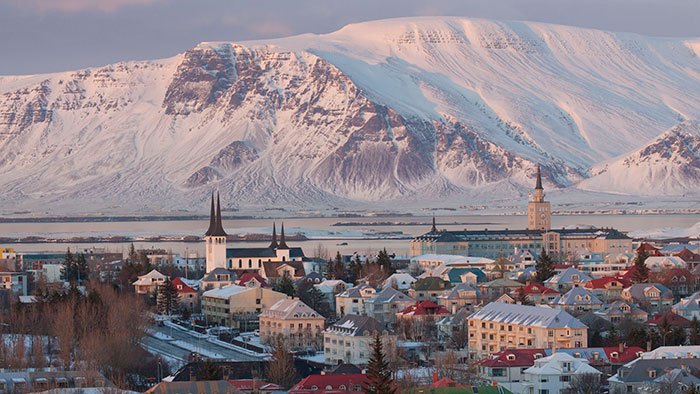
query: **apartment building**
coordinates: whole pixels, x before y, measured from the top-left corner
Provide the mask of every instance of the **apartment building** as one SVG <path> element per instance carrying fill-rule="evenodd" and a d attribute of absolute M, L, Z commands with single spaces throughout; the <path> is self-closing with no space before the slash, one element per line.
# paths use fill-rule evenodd
<path fill-rule="evenodd" d="M 302 349 L 322 349 L 323 333 L 325 318 L 319 314 L 297 298 L 294 299 L 284 299 L 277 302 L 269 308 L 264 310 L 259 318 L 261 343 L 272 346 L 277 338 L 281 339 L 289 350 Z"/>

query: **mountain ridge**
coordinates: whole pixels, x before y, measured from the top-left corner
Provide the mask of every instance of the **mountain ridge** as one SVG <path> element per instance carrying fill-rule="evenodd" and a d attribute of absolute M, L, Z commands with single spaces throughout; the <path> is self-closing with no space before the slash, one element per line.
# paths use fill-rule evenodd
<path fill-rule="evenodd" d="M 105 67 L 28 77 L 0 77 L 0 169 L 5 175 L 0 201 L 15 210 L 40 205 L 61 211 L 115 207 L 137 211 L 180 209 L 203 205 L 208 191 L 217 187 L 232 206 L 328 207 L 476 196 L 523 195 L 530 189 L 536 166 L 542 164 L 547 188 L 587 189 L 599 163 L 633 152 L 679 123 L 700 119 L 700 40 L 664 39 L 531 22 L 506 22 L 450 17 L 428 17 L 378 21 L 349 25 L 333 33 L 238 43 L 204 42 L 182 54 L 163 60 L 119 63 Z M 629 186 L 621 182 L 610 182 L 595 190 L 614 194 Z M 700 188 L 700 181 L 691 181 L 680 195 Z"/>

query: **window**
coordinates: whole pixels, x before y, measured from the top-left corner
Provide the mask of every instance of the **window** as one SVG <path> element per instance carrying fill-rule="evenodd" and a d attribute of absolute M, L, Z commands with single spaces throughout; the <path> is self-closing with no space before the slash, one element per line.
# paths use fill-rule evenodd
<path fill-rule="evenodd" d="M 344 385 L 340 385 L 339 388 L 341 390 L 346 390 L 346 386 Z"/>
<path fill-rule="evenodd" d="M 505 372 L 505 368 L 492 368 L 491 371 L 491 376 L 496 377 L 503 377 L 506 375 Z"/>
<path fill-rule="evenodd" d="M 311 387 L 311 390 L 318 390 L 318 387 L 314 385 L 314 386 Z"/>
<path fill-rule="evenodd" d="M 560 382 L 569 382 L 571 380 L 571 376 L 569 375 L 563 375 L 561 376 L 560 377 Z"/>
<path fill-rule="evenodd" d="M 648 372 L 649 379 L 650 378 L 656 378 L 656 370 L 650 369 Z"/>

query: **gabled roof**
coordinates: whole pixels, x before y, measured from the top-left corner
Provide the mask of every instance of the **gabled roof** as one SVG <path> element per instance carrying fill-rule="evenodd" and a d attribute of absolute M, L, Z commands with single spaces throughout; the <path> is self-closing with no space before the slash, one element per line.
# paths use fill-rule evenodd
<path fill-rule="evenodd" d="M 536 360 L 533 366 L 523 372 L 527 374 L 540 375 L 558 375 L 574 373 L 575 374 L 601 374 L 601 372 L 590 366 L 587 360 L 579 358 L 576 358 L 569 354 L 564 352 L 557 352 L 549 356 Z M 567 361 L 574 371 L 563 371 L 563 365 Z"/>
<path fill-rule="evenodd" d="M 509 279 L 505 278 L 496 279 L 488 282 L 477 284 L 478 287 L 490 288 L 507 287 L 523 287 L 525 284 Z"/>
<path fill-rule="evenodd" d="M 409 274 L 405 273 L 394 273 L 388 278 L 383 282 L 383 287 L 390 287 L 394 283 L 400 288 L 409 288 L 417 280 Z"/>
<path fill-rule="evenodd" d="M 451 283 L 458 283 L 462 282 L 461 277 L 466 274 L 471 273 L 475 275 L 477 279 L 477 282 L 481 282 L 486 278 L 486 274 L 479 268 L 472 267 L 470 268 L 453 268 L 448 271 L 448 278 Z"/>
<path fill-rule="evenodd" d="M 686 262 L 700 262 L 700 254 L 695 253 L 690 250 L 686 248 L 682 248 L 684 249 L 680 252 L 679 252 L 673 255 L 679 257 L 682 259 Z"/>
<path fill-rule="evenodd" d="M 451 313 L 448 310 L 441 306 L 440 306 L 429 300 L 424 301 L 410 306 L 398 312 L 397 311 L 397 315 L 408 316 L 418 316 L 441 315 L 447 315 Z"/>
<path fill-rule="evenodd" d="M 655 379 L 649 376 L 649 370 L 654 370 L 657 376 L 661 376 L 665 370 L 684 366 L 689 367 L 694 370 L 700 369 L 700 359 L 696 358 L 690 358 L 646 359 L 640 358 L 626 365 L 615 375 L 608 381 L 629 383 L 636 382 L 636 383 L 649 382 Z"/>
<path fill-rule="evenodd" d="M 387 331 L 385 326 L 381 323 L 373 318 L 368 316 L 346 315 L 327 329 L 326 332 L 339 334 L 349 336 L 363 337 L 368 336 L 372 336 L 377 332 L 381 333 Z"/>
<path fill-rule="evenodd" d="M 302 319 L 317 318 L 323 320 L 324 318 L 314 310 L 298 299 L 282 299 L 275 303 L 268 309 L 264 310 L 260 316 L 262 317 L 279 318 L 287 320 L 292 319 Z"/>
<path fill-rule="evenodd" d="M 647 320 L 644 324 L 658 327 L 663 325 L 665 319 L 671 327 L 688 327 L 691 325 L 691 321 L 671 311 L 665 311 L 667 312 L 658 313 L 654 315 L 651 319 Z"/>
<path fill-rule="evenodd" d="M 245 273 L 240 276 L 236 282 L 239 286 L 244 286 L 250 281 L 254 279 L 260 283 L 262 287 L 267 288 L 271 287 L 270 286 L 262 276 L 257 273 Z"/>
<path fill-rule="evenodd" d="M 269 383 L 258 379 L 239 379 L 237 380 L 229 380 L 228 382 L 235 387 L 240 390 L 245 391 L 284 391 L 282 387 L 273 383 Z"/>
<path fill-rule="evenodd" d="M 497 302 L 492 302 L 470 316 L 470 319 L 476 319 L 496 322 L 501 323 L 550 328 L 561 328 L 565 327 L 574 328 L 587 328 L 584 324 L 564 310 L 541 306 L 530 306 L 518 304 L 509 304 Z"/>
<path fill-rule="evenodd" d="M 300 393 L 307 393 L 322 394 L 339 393 L 341 384 L 349 391 L 355 391 L 356 386 L 364 387 L 367 381 L 367 374 L 323 374 L 321 375 L 309 375 L 290 389 L 289 394 Z M 363 391 L 361 387 L 359 391 Z"/>
<path fill-rule="evenodd" d="M 298 261 L 289 261 L 285 262 L 262 262 L 263 267 L 266 277 L 271 278 L 277 278 L 280 276 L 278 270 L 282 265 L 287 265 L 294 268 L 294 277 L 303 277 L 305 274 L 305 270 L 302 262 Z"/>
<path fill-rule="evenodd" d="M 584 288 L 595 290 L 604 290 L 608 287 L 605 287 L 612 282 L 616 282 L 620 284 L 620 287 L 624 288 L 630 285 L 629 281 L 621 278 L 617 278 L 608 276 L 598 278 L 589 280 L 584 284 Z"/>
<path fill-rule="evenodd" d="M 203 294 L 204 297 L 209 297 L 226 298 L 243 293 L 249 291 L 256 290 L 253 288 L 245 287 L 232 284 L 230 285 L 224 286 L 220 288 L 206 291 Z"/>
<path fill-rule="evenodd" d="M 557 291 L 546 287 L 538 283 L 533 282 L 524 286 L 523 290 L 526 295 L 534 295 L 532 294 L 544 295 L 548 294 L 557 295 L 562 294 Z"/>
<path fill-rule="evenodd" d="M 415 302 L 412 298 L 397 290 L 391 287 L 387 287 L 378 293 L 373 297 L 365 301 L 367 303 L 371 303 L 375 304 L 382 303 L 398 303 L 396 302 L 404 303 Z"/>
<path fill-rule="evenodd" d="M 585 274 L 573 267 L 567 268 L 559 274 L 557 274 L 546 280 L 545 279 L 545 283 L 558 284 L 583 283 L 592 279 L 589 275 Z M 577 275 L 577 279 L 573 278 Z"/>
<path fill-rule="evenodd" d="M 197 290 L 193 288 L 186 283 L 179 277 L 172 280 L 173 285 L 175 286 L 178 291 L 178 293 L 197 293 Z"/>
<path fill-rule="evenodd" d="M 453 286 L 450 282 L 438 277 L 428 277 L 419 280 L 414 283 L 414 289 L 417 291 L 439 291 L 449 289 Z"/>
<path fill-rule="evenodd" d="M 672 306 L 674 310 L 700 310 L 700 292 L 696 292 L 688 297 L 682 299 L 677 303 Z"/>
<path fill-rule="evenodd" d="M 438 298 L 449 299 L 458 299 L 463 298 L 460 296 L 460 292 L 475 292 L 475 296 L 479 296 L 481 293 L 479 290 L 468 283 L 460 283 L 452 289 L 446 294 L 438 296 Z"/>
<path fill-rule="evenodd" d="M 673 295 L 671 291 L 665 286 L 661 284 L 657 283 L 636 283 L 638 284 L 633 284 L 624 290 L 625 291 L 629 292 L 633 299 L 638 300 L 642 300 L 646 299 L 645 292 L 652 287 L 654 287 L 659 290 L 661 298 L 668 299 L 673 299 Z"/>
<path fill-rule="evenodd" d="M 362 295 L 362 290 L 367 288 L 371 288 L 368 284 L 364 283 L 360 284 L 360 285 L 352 287 L 348 289 L 336 296 L 336 297 L 351 298 L 364 298 L 363 293 Z"/>
<path fill-rule="evenodd" d="M 587 290 L 581 287 L 574 287 L 566 293 L 562 295 L 556 297 L 551 303 L 553 305 L 574 305 L 578 306 L 583 305 L 602 305 L 603 303 L 600 299 Z"/>
<path fill-rule="evenodd" d="M 207 273 L 201 280 L 203 282 L 215 282 L 219 281 L 216 277 L 216 275 L 229 275 L 229 279 L 233 279 L 234 275 L 232 272 L 225 268 L 221 267 L 218 267 L 213 270 Z"/>

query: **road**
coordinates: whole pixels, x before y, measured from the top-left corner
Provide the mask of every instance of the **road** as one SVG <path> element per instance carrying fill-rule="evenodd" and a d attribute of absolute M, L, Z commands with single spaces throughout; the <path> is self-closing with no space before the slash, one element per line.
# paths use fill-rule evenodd
<path fill-rule="evenodd" d="M 191 335 L 184 331 L 166 326 L 162 327 L 155 326 L 151 328 L 152 332 L 149 336 L 145 337 L 142 343 L 154 351 L 170 357 L 182 360 L 186 360 L 190 352 L 194 351 L 199 353 L 206 358 L 219 359 L 223 359 L 235 361 L 259 361 L 263 357 L 256 356 L 208 342 L 205 338 L 198 338 Z"/>

